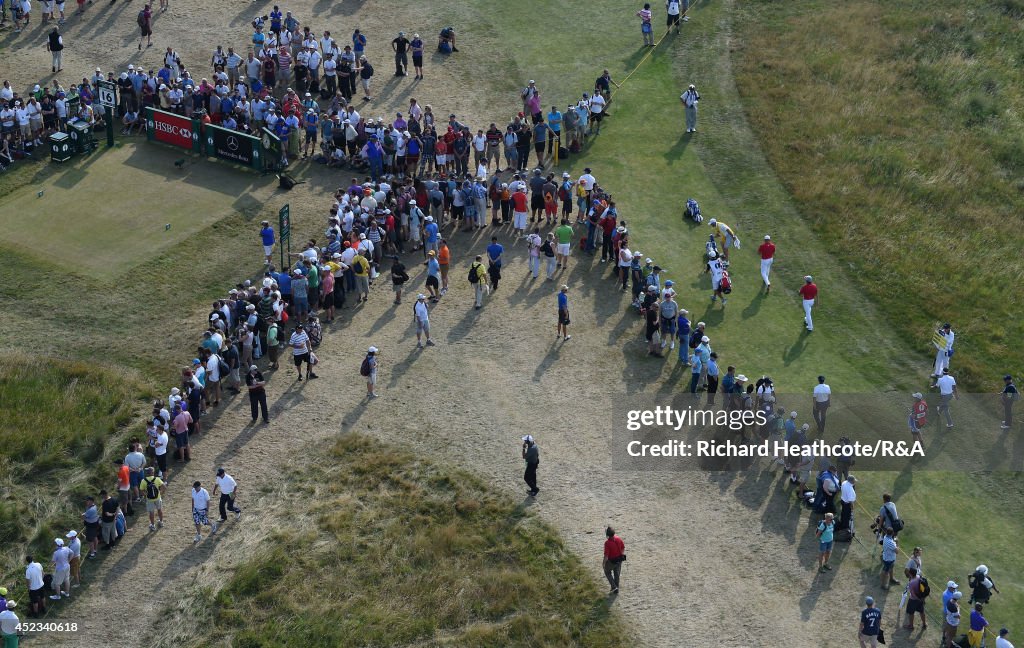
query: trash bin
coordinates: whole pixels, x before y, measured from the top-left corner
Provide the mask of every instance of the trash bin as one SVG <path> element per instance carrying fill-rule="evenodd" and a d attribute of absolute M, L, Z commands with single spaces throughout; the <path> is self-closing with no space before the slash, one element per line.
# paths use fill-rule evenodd
<path fill-rule="evenodd" d="M 72 145 L 68 134 L 63 132 L 58 131 L 50 135 L 48 140 L 51 150 L 51 161 L 61 163 L 70 160 L 73 155 Z"/>
<path fill-rule="evenodd" d="M 94 148 L 93 135 L 90 125 L 85 121 L 77 119 L 69 122 L 69 135 L 73 145 L 73 152 L 78 153 L 86 153 L 90 151 Z"/>

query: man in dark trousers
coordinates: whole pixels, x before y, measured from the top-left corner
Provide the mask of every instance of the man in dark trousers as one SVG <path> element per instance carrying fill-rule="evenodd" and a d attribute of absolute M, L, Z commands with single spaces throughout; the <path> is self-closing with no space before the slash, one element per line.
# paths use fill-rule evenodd
<path fill-rule="evenodd" d="M 1019 392 L 1014 384 L 1012 376 L 1008 374 L 1004 376 L 1004 387 L 1001 393 L 1001 399 L 1003 407 L 1003 420 L 1001 425 L 1001 429 L 1006 430 L 1012 428 L 1013 412 L 1013 405 L 1019 398 Z"/>
<path fill-rule="evenodd" d="M 622 563 L 626 560 L 624 543 L 620 537 L 616 535 L 615 530 L 610 526 L 606 528 L 606 541 L 604 547 L 603 569 L 610 586 L 610 594 L 616 594 L 619 590 L 620 576 Z"/>
<path fill-rule="evenodd" d="M 524 476 L 524 480 L 530 488 L 528 492 L 530 496 L 536 496 L 539 491 L 537 484 L 537 467 L 539 464 L 539 449 L 532 435 L 525 435 L 523 439 L 522 455 L 526 463 L 526 467 Z"/>
<path fill-rule="evenodd" d="M 258 414 L 262 413 L 264 423 L 269 423 L 267 401 L 265 389 L 265 382 L 264 378 L 256 365 L 251 365 L 245 379 L 248 390 L 251 410 L 252 422 L 257 422 Z"/>
<path fill-rule="evenodd" d="M 405 32 L 399 32 L 397 37 L 392 42 L 392 46 L 395 53 L 395 61 L 396 69 L 395 76 L 406 76 L 408 64 L 407 52 L 411 42 L 406 37 Z"/>

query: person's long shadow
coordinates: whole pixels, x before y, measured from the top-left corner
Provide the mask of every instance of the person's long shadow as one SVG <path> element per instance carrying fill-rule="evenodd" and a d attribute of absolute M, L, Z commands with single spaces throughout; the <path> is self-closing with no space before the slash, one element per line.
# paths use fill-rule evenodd
<path fill-rule="evenodd" d="M 388 384 L 388 388 L 394 388 L 412 365 L 416 358 L 419 354 L 420 350 L 413 345 L 410 351 L 404 359 L 390 366 L 389 371 L 390 375 L 390 379 Z"/>
<path fill-rule="evenodd" d="M 129 529 L 135 529 L 136 533 L 145 534 L 128 549 L 119 555 L 116 564 L 109 569 L 102 582 L 104 587 L 108 587 L 124 573 L 132 568 L 138 561 L 152 538 L 159 531 L 148 531 L 148 518 L 144 508 L 137 508 L 134 518 L 135 524 Z M 115 547 L 111 553 L 117 553 L 117 547 L 123 546 L 124 535 Z"/>
<path fill-rule="evenodd" d="M 684 154 L 686 148 L 690 141 L 691 136 L 682 132 L 675 143 L 663 156 L 667 162 L 674 162 L 680 159 Z"/>
<path fill-rule="evenodd" d="M 449 329 L 447 336 L 448 343 L 460 343 L 469 334 L 482 312 L 482 309 L 478 310 L 468 305 L 467 306 L 467 311 L 461 320 Z M 486 300 L 484 307 L 486 309 Z"/>
<path fill-rule="evenodd" d="M 759 291 L 744 310 L 741 312 L 742 319 L 749 319 L 757 315 L 766 296 L 762 289 Z"/>
<path fill-rule="evenodd" d="M 560 353 L 562 346 L 566 343 L 562 340 L 556 340 L 551 343 L 545 356 L 534 372 L 533 382 L 540 382 L 546 371 L 558 361 L 560 357 Z"/>
<path fill-rule="evenodd" d="M 798 359 L 806 348 L 811 333 L 805 329 L 800 334 L 796 341 L 785 350 L 782 357 L 784 366 L 788 366 Z"/>

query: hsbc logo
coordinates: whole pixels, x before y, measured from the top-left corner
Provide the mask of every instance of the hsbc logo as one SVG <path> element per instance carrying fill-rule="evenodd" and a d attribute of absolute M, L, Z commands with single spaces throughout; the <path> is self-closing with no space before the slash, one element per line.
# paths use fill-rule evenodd
<path fill-rule="evenodd" d="M 157 121 L 155 124 L 155 131 L 162 132 L 191 140 L 193 136 L 191 128 L 177 126 L 168 122 Z"/>

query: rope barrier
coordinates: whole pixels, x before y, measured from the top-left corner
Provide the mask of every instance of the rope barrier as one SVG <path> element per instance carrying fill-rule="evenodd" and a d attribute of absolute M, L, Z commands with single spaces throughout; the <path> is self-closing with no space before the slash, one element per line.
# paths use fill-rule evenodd
<path fill-rule="evenodd" d="M 615 94 L 628 80 L 648 59 L 669 34 L 671 31 L 671 26 L 654 45 L 649 48 L 649 50 L 634 67 L 623 79 L 609 95 L 613 98 Z M 687 16 L 690 9 L 698 3 L 694 2 L 680 13 L 680 21 Z"/>

